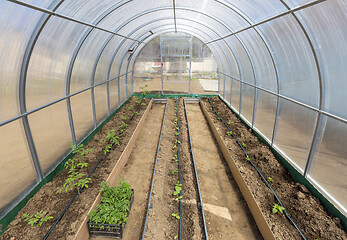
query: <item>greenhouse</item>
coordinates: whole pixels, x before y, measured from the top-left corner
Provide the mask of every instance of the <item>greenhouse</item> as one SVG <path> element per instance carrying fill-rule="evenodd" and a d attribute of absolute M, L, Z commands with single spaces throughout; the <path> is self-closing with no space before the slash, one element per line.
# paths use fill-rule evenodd
<path fill-rule="evenodd" d="M 0 239 L 174 239 L 336 239 L 347 240 L 347 80 L 347 0 L 40 0 L 0 0 Z"/>

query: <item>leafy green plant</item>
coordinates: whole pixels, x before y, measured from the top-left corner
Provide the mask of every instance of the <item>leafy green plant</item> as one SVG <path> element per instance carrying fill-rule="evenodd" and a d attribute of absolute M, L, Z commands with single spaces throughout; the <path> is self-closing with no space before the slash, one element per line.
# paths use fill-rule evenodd
<path fill-rule="evenodd" d="M 171 171 L 171 174 L 174 174 L 179 170 L 175 169 Z"/>
<path fill-rule="evenodd" d="M 267 180 L 269 182 L 274 182 L 274 180 L 270 177 L 268 177 Z"/>
<path fill-rule="evenodd" d="M 176 235 L 175 234 L 174 239 L 178 239 L 178 235 Z"/>
<path fill-rule="evenodd" d="M 132 105 L 128 107 L 128 110 L 132 110 L 133 109 L 133 105 Z"/>
<path fill-rule="evenodd" d="M 234 123 L 231 121 L 229 121 L 228 124 L 231 125 Z"/>
<path fill-rule="evenodd" d="M 232 134 L 232 131 L 228 131 L 227 134 L 228 136 L 232 136 L 233 132 Z"/>
<path fill-rule="evenodd" d="M 43 223 L 48 221 L 48 220 L 53 218 L 52 216 L 48 216 L 48 215 L 43 217 L 43 210 L 39 211 L 41 212 L 36 212 L 35 214 L 31 215 L 27 213 L 24 213 L 23 216 L 24 222 L 28 222 L 28 226 L 29 225 L 33 227 L 35 225 L 42 226 Z"/>
<path fill-rule="evenodd" d="M 180 196 L 174 199 L 177 201 L 183 198 L 182 194 L 181 196 Z"/>
<path fill-rule="evenodd" d="M 283 214 L 283 210 L 285 210 L 285 208 L 277 204 L 274 204 L 274 205 L 272 209 L 272 213 L 275 214 L 279 211 Z"/>
<path fill-rule="evenodd" d="M 245 143 L 242 142 L 241 146 L 242 144 L 242 147 L 246 148 L 247 147 Z"/>
<path fill-rule="evenodd" d="M 132 194 L 132 191 L 129 183 L 125 182 L 124 179 L 120 179 L 117 187 L 111 187 L 109 183 L 105 181 L 101 183 L 101 187 L 100 191 L 103 195 L 100 204 L 93 210 L 88 214 L 91 223 L 114 224 L 121 224 L 128 221 L 127 215 L 130 207 L 130 202 Z"/>
<path fill-rule="evenodd" d="M 136 97 L 135 103 L 137 104 L 141 103 L 142 99 L 141 101 L 141 98 Z"/>
<path fill-rule="evenodd" d="M 140 88 L 142 91 L 142 96 L 145 97 L 147 93 L 148 94 L 151 92 L 147 90 L 148 85 L 143 86 L 145 87 L 140 87 Z"/>
<path fill-rule="evenodd" d="M 120 118 L 123 120 L 126 120 L 128 118 L 126 116 L 122 116 L 121 114 Z"/>
<path fill-rule="evenodd" d="M 247 161 L 250 161 L 250 159 L 248 155 L 245 157 Z"/>
<path fill-rule="evenodd" d="M 175 140 L 176 145 L 177 144 L 178 144 L 182 143 L 178 140 Z"/>
<path fill-rule="evenodd" d="M 176 155 L 171 159 L 174 160 L 176 162 L 178 162 L 178 156 Z"/>
<path fill-rule="evenodd" d="M 179 195 L 182 189 L 182 183 L 181 185 L 180 181 L 177 181 L 176 185 L 175 186 L 175 190 L 173 194 L 174 196 Z"/>
<path fill-rule="evenodd" d="M 217 120 L 221 120 L 221 118 L 219 117 L 217 117 Z"/>
<path fill-rule="evenodd" d="M 113 130 L 106 131 L 106 135 L 107 134 L 104 138 L 100 139 L 99 143 L 100 142 L 105 143 L 107 142 L 108 143 L 105 147 L 104 151 L 104 155 L 106 155 L 111 150 L 112 146 L 117 145 L 119 146 L 120 145 L 119 140 L 118 142 L 119 137 L 116 133 L 115 129 L 111 129 Z M 123 129 L 119 131 L 122 134 L 124 130 Z"/>
<path fill-rule="evenodd" d="M 176 149 L 177 147 L 177 145 L 174 145 L 172 149 Z"/>
<path fill-rule="evenodd" d="M 95 150 L 89 148 L 85 149 L 83 145 L 84 144 L 77 146 L 71 143 L 70 142 L 70 147 L 73 149 L 72 152 L 74 156 L 66 161 L 64 165 L 65 169 L 68 170 L 68 174 L 69 174 L 62 187 L 59 188 L 56 193 L 60 193 L 64 190 L 66 192 L 75 188 L 79 191 L 80 188 L 88 188 L 88 184 L 91 180 L 91 178 L 85 178 L 86 174 L 80 172 L 82 169 L 87 167 L 88 163 L 84 162 L 84 160 L 85 156 Z"/>
<path fill-rule="evenodd" d="M 179 214 L 175 213 L 173 213 L 170 215 L 176 218 L 176 219 L 180 219 L 180 218 Z"/>
<path fill-rule="evenodd" d="M 122 123 L 119 127 L 119 128 L 124 129 L 128 127 L 128 123 L 127 125 L 123 120 Z"/>
<path fill-rule="evenodd" d="M 213 107 L 209 108 L 212 112 L 212 108 Z"/>

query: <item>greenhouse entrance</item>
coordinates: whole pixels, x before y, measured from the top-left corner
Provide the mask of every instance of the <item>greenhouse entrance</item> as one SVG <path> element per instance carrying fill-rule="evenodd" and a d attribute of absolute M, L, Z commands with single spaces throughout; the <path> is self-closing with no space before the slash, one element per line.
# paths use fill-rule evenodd
<path fill-rule="evenodd" d="M 163 94 L 191 94 L 195 93 L 206 94 L 216 94 L 218 91 L 218 81 L 217 64 L 211 50 L 202 42 L 197 38 L 189 34 L 181 33 L 165 33 L 155 38 L 148 43 L 139 54 L 135 63 L 134 74 L 134 82 L 136 82 L 134 92 L 141 92 L 146 88 L 151 90 L 151 92 Z"/>

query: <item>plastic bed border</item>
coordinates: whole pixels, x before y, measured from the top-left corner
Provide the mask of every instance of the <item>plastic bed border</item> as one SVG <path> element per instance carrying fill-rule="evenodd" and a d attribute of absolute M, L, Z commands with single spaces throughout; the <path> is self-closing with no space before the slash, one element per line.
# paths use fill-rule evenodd
<path fill-rule="evenodd" d="M 21 201 L 0 220 L 0 237 L 4 233 L 8 226 L 15 218 L 19 212 L 36 193 L 47 183 L 51 182 L 55 176 L 64 170 L 64 163 L 74 155 L 70 152 L 58 165 L 55 169 L 51 172 L 39 183 L 30 191 L 28 195 L 24 197 Z M 102 128 L 105 125 L 127 104 L 128 104 L 134 95 L 128 99 L 102 122 L 99 126 L 92 131 L 86 138 L 82 140 L 81 144 L 85 145 L 89 143 L 93 138 Z"/>
<path fill-rule="evenodd" d="M 244 120 L 242 116 L 235 112 L 224 99 L 220 96 L 218 96 L 221 101 L 234 113 L 241 122 L 251 129 L 253 134 L 263 143 L 268 146 L 275 156 L 281 163 L 290 173 L 295 180 L 306 187 L 312 194 L 320 200 L 331 215 L 340 219 L 345 231 L 347 231 L 347 217 L 344 215 L 317 189 L 303 176 L 274 148 L 255 130 Z"/>

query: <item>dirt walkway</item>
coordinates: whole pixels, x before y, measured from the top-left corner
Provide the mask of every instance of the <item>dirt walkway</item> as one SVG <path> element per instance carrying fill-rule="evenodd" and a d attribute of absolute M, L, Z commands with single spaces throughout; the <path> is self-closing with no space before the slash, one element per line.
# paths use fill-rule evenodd
<path fill-rule="evenodd" d="M 209 239 L 243 239 L 247 240 L 254 239 L 263 239 L 240 192 L 228 168 L 226 163 L 219 150 L 201 110 L 199 104 L 187 104 L 187 111 L 189 124 L 190 128 L 194 154 L 199 180 L 207 224 Z"/>

